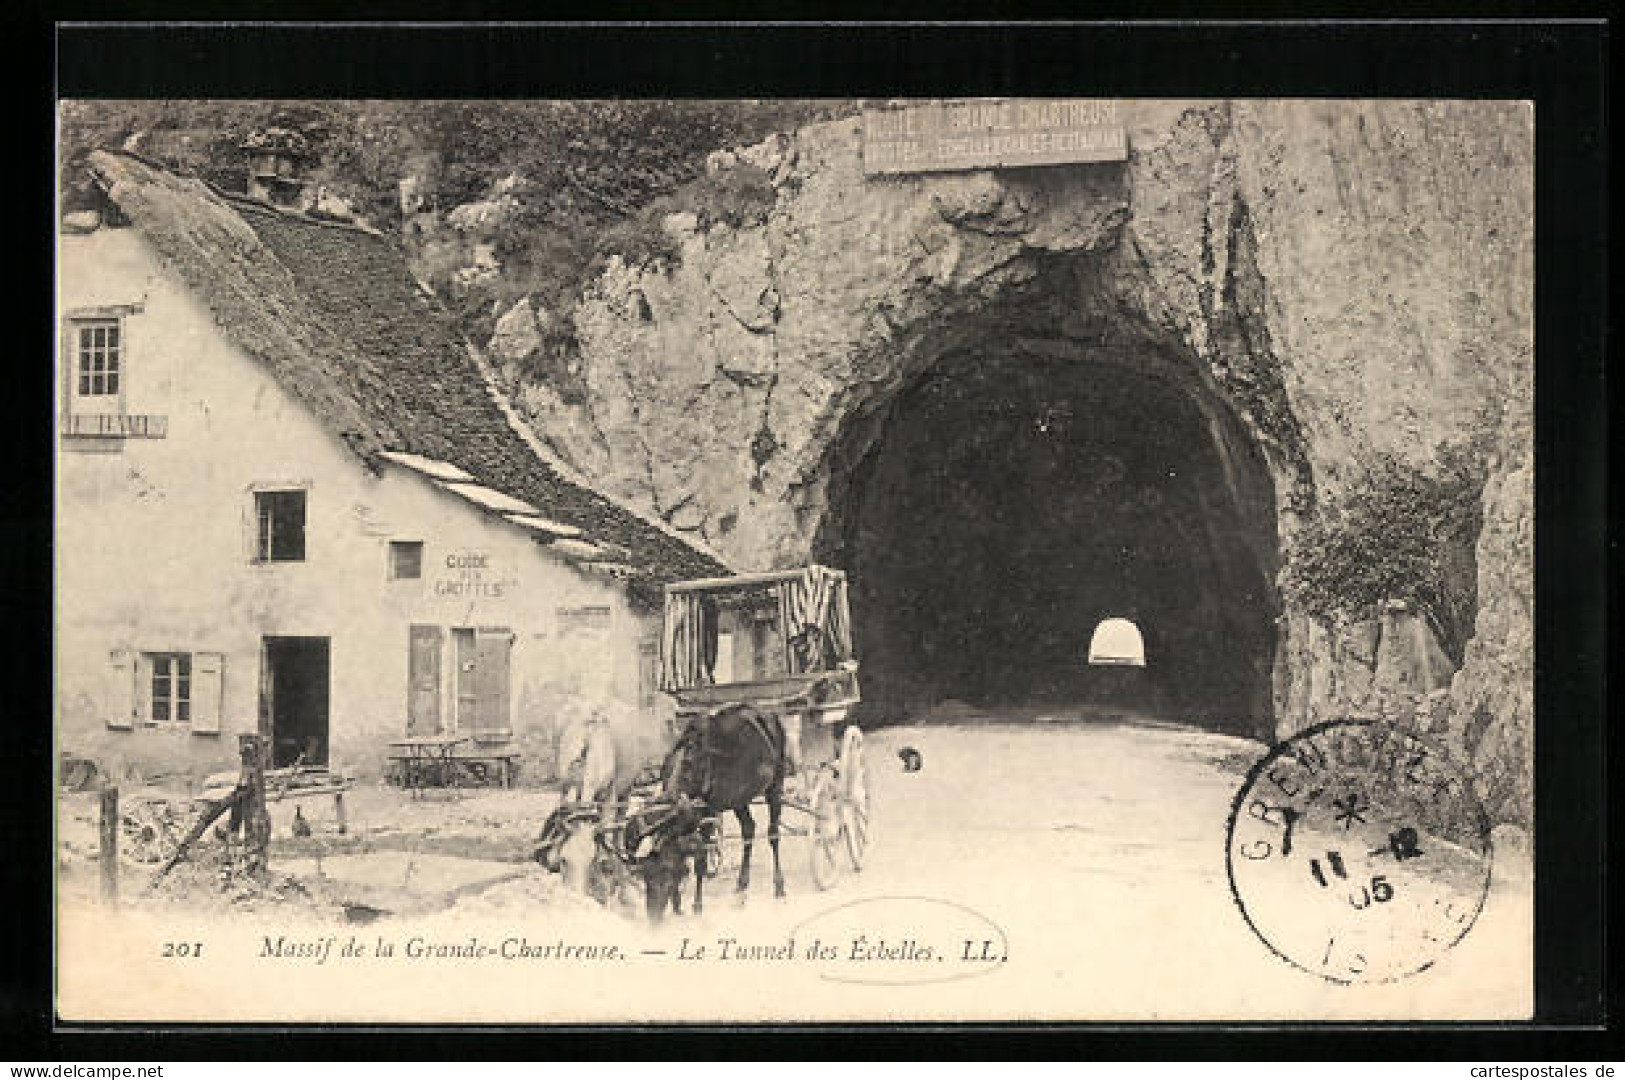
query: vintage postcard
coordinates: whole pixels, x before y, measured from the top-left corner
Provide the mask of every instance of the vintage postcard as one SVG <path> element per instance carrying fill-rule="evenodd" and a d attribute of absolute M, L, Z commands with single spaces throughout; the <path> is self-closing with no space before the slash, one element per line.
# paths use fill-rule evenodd
<path fill-rule="evenodd" d="M 957 100 L 61 101 L 59 115 L 55 545 L 56 1007 L 63 1021 L 650 1023 L 672 1022 L 1517 1020 L 1533 1015 L 1533 107 L 1529 101 L 1014 99 Z"/>

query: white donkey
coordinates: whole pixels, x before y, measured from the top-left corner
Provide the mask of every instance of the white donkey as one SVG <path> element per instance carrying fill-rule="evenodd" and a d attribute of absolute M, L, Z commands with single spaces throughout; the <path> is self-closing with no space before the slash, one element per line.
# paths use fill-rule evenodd
<path fill-rule="evenodd" d="M 596 839 L 598 829 L 623 821 L 628 809 L 625 802 L 633 786 L 650 761 L 662 760 L 665 747 L 638 736 L 635 723 L 614 724 L 602 710 L 594 710 L 586 720 L 571 722 L 560 736 L 559 751 L 560 773 L 565 778 L 560 803 L 544 827 L 536 857 L 546 868 L 560 872 L 567 887 L 591 894 L 613 888 L 594 879 L 593 866 L 602 862 Z"/>

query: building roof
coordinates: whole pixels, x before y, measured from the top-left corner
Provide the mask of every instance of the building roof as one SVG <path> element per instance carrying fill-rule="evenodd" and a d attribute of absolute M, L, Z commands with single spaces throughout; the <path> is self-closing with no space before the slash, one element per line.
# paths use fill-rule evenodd
<path fill-rule="evenodd" d="M 211 312 L 223 334 L 259 362 L 375 471 L 389 462 L 433 477 L 432 466 L 451 469 L 434 483 L 445 490 L 470 489 L 469 501 L 519 528 L 507 515 L 522 513 L 579 530 L 582 541 L 625 552 L 631 583 L 639 592 L 675 580 L 729 572 L 717 556 L 677 532 L 596 490 L 543 454 L 496 392 L 472 347 L 461 337 L 449 315 L 411 273 L 401 250 L 384 235 L 358 226 L 321 220 L 224 193 L 195 178 L 180 177 L 130 154 L 99 151 L 90 155 L 90 168 L 111 200 Z"/>

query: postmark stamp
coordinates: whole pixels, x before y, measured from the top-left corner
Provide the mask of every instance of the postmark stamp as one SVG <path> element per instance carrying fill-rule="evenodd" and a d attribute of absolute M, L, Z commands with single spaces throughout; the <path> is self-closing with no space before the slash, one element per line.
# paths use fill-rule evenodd
<path fill-rule="evenodd" d="M 1226 862 L 1233 899 L 1248 925 L 1272 952 L 1294 966 L 1339 984 L 1388 982 L 1412 976 L 1434 965 L 1470 931 L 1487 897 L 1493 860 L 1489 819 L 1466 774 L 1441 751 L 1413 732 L 1371 721 L 1345 720 L 1316 725 L 1282 742 L 1252 768 L 1235 799 L 1228 819 Z"/>

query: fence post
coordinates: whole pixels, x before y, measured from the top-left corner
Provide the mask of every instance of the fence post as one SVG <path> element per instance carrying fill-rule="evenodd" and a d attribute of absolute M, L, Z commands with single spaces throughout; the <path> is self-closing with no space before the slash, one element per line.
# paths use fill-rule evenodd
<path fill-rule="evenodd" d="M 107 786 L 100 792 L 100 858 L 101 894 L 104 901 L 115 902 L 118 896 L 118 844 L 120 820 L 119 811 L 119 792 L 117 786 Z"/>
<path fill-rule="evenodd" d="M 271 826 L 265 798 L 265 765 L 269 740 L 258 734 L 242 734 L 239 738 L 242 771 L 238 785 L 246 790 L 240 807 L 245 859 L 249 875 L 258 881 L 265 881 L 268 869 L 268 854 Z"/>

